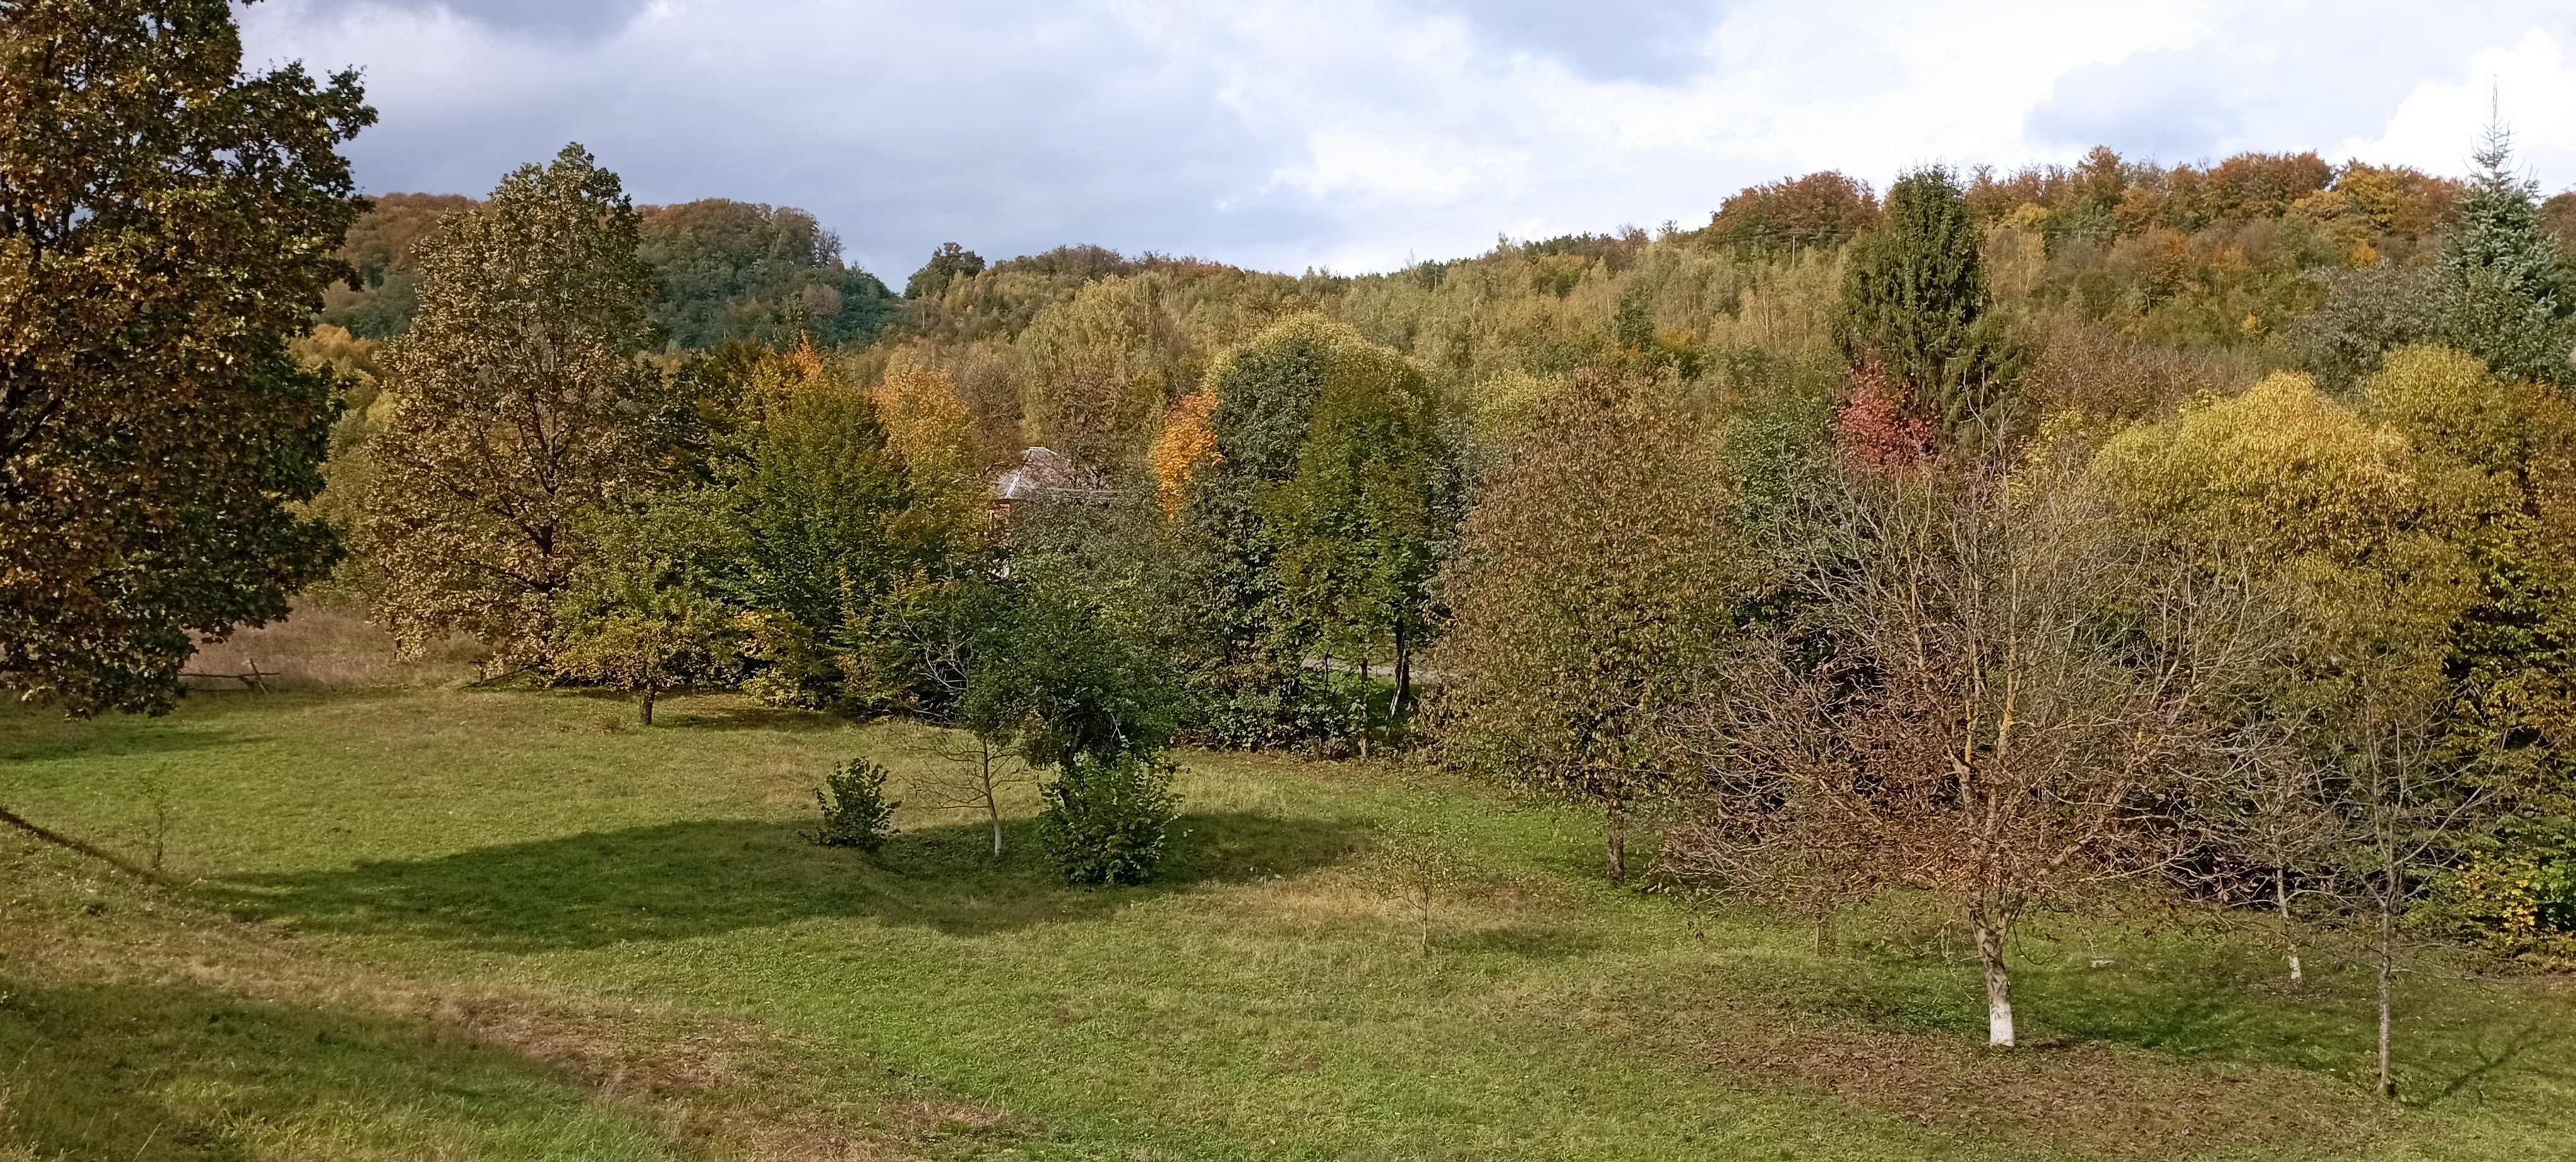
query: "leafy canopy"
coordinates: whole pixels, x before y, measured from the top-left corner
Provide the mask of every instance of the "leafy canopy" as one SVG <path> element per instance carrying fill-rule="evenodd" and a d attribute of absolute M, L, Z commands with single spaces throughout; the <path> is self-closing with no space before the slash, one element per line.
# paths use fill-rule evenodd
<path fill-rule="evenodd" d="M 287 351 L 331 283 L 350 274 L 331 251 L 363 207 L 338 148 L 375 119 L 353 71 L 316 79 L 295 63 L 246 74 L 232 7 L 223 0 L 29 0 L 0 7 L 0 683 L 78 712 L 169 709 L 195 633 L 213 635 L 285 615 L 287 594 L 326 572 L 338 555 L 332 533 L 296 507 L 315 495 L 336 402 L 332 375 L 300 367 Z"/>

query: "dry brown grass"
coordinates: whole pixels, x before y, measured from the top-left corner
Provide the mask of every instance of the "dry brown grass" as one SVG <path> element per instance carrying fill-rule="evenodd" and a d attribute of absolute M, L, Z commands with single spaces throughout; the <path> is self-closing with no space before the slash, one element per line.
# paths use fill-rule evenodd
<path fill-rule="evenodd" d="M 186 670 L 186 684 L 196 688 L 241 689 L 247 684 L 240 676 L 258 672 L 264 685 L 273 689 L 353 689 L 411 685 L 471 679 L 482 650 L 472 638 L 458 636 L 441 643 L 417 660 L 399 658 L 391 635 L 356 612 L 327 604 L 308 602 L 299 604 L 287 619 L 260 627 L 241 630 L 220 641 L 202 642 Z"/>

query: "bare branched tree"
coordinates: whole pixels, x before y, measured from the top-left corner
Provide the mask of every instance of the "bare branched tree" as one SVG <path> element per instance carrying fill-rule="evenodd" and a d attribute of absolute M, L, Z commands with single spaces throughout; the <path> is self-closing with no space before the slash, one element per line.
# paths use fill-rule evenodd
<path fill-rule="evenodd" d="M 1872 844 L 1883 829 L 1868 773 L 1847 741 L 1856 700 L 1840 669 L 1803 660 L 1779 634 L 1755 633 L 1740 637 L 1697 700 L 1677 716 L 1670 730 L 1677 751 L 1697 759 L 1701 784 L 1686 797 L 1666 849 L 1669 868 L 1686 882 L 1720 896 L 1786 909 L 1813 922 L 1817 954 L 1834 952 L 1836 918 L 1849 900 L 1878 885 Z"/>
<path fill-rule="evenodd" d="M 2327 785 L 2326 805 L 2341 828 L 2337 874 L 2330 882 L 2335 900 L 2368 933 L 2376 987 L 2376 1089 L 2383 1098 L 2398 1094 L 2392 1059 L 2395 982 L 2403 968 L 2397 925 L 2406 913 L 2434 890 L 2433 872 L 2482 804 L 2484 792 L 2471 783 L 2468 763 L 2442 751 L 2440 727 L 2449 688 L 2407 689 L 2405 684 L 2363 679 L 2347 711 L 2329 726 L 2329 740 L 2340 745 L 2342 770 Z"/>
<path fill-rule="evenodd" d="M 2156 874 L 2165 864 L 2159 845 L 2138 841 L 2142 823 L 2165 815 L 2187 772 L 2206 766 L 2220 746 L 2209 710 L 2254 667 L 2265 637 L 2261 604 L 2250 587 L 2150 559 L 2120 534 L 2112 507 L 2079 470 L 2080 448 L 2054 449 L 2044 441 L 2024 458 L 1854 474 L 1840 570 L 1816 602 L 1841 648 L 1870 675 L 1868 702 L 1839 717 L 1870 781 L 1872 850 L 1885 878 L 1927 886 L 1954 899 L 1974 932 L 1987 991 L 1992 1045 L 2011 1046 L 2016 1035 L 2005 949 L 2019 920 L 2112 881 Z"/>

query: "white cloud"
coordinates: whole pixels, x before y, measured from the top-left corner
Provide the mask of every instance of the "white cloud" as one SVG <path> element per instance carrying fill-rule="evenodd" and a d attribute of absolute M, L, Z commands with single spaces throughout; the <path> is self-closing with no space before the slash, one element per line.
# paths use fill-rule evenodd
<path fill-rule="evenodd" d="M 2379 134 L 2338 143 L 2336 153 L 2381 162 L 2403 163 L 2436 172 L 2459 172 L 2474 142 L 2463 128 L 2484 125 L 2493 110 L 2513 130 L 2520 163 L 2554 179 L 2553 190 L 2576 175 L 2576 127 L 2562 113 L 2576 106 L 2576 62 L 2570 62 L 2567 43 L 2547 30 L 2531 30 L 2509 44 L 2474 53 L 2459 80 L 2422 83 L 2406 96 Z"/>
<path fill-rule="evenodd" d="M 581 139 L 648 201 L 720 196 L 806 206 L 843 234 L 853 258 L 897 283 L 934 244 L 955 239 L 994 258 L 1079 240 L 1278 268 L 1373 268 L 1482 250 L 1500 230 L 1523 236 L 1673 221 L 1696 225 L 1734 188 L 1809 170 L 1836 167 L 1880 185 L 1909 164 L 2065 160 L 2096 141 L 2179 160 L 2250 148 L 2324 148 L 2455 171 L 2484 118 L 2485 77 L 2496 75 L 2544 180 L 2576 178 L 2576 127 L 2542 116 L 2569 105 L 2576 16 L 2545 0 L 2490 0 L 2480 6 L 2154 3 L 1741 0 L 1552 4 L 1534 0 L 1273 0 L 1194 6 L 1127 0 L 828 3 L 824 0 L 581 0 L 541 24 L 508 18 L 494 0 L 271 0 L 246 11 L 253 54 L 363 65 L 384 121 L 353 148 L 370 188 L 486 191 L 505 169 Z"/>

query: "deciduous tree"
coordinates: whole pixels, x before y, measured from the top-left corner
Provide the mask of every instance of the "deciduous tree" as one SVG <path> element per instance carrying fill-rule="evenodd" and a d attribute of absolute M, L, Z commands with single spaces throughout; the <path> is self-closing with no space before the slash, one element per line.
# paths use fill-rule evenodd
<path fill-rule="evenodd" d="M 552 606 L 581 557 L 580 523 L 592 513 L 639 500 L 654 485 L 653 461 L 637 404 L 656 374 L 636 358 L 651 334 L 652 276 L 636 256 L 636 217 L 617 179 L 576 144 L 545 166 L 528 165 L 507 176 L 483 210 L 451 216 L 421 248 L 421 305 L 412 327 L 386 356 L 394 377 L 388 423 L 366 445 L 374 479 L 357 529 L 362 547 L 385 574 L 379 607 L 398 640 L 412 648 L 457 629 L 477 635 L 504 664 L 540 663 L 549 654 Z"/>
<path fill-rule="evenodd" d="M 1657 738 L 1663 721 L 1682 710 L 1725 636 L 1750 563 L 1733 532 L 1731 497 L 1713 452 L 1616 383 L 1591 379 L 1553 402 L 1480 484 L 1440 590 L 1451 612 L 1428 665 L 1441 674 L 1435 721 L 1437 744 L 1446 760 L 1538 791 L 1599 806 L 1607 824 L 1605 863 L 1613 879 L 1625 876 L 1627 825 L 1634 806 L 1667 788 L 1681 769 Z"/>
<path fill-rule="evenodd" d="M 2078 444 L 2045 434 L 2028 463 L 1991 456 L 1969 467 L 1927 466 L 1854 476 L 1845 544 L 1830 557 L 1850 563 L 1815 601 L 1849 663 L 1869 673 L 1868 698 L 1842 716 L 1871 784 L 1872 848 L 1896 876 L 1951 898 L 1974 931 L 1987 989 L 1991 1045 L 2014 1045 L 2016 1024 L 2006 950 L 2016 925 L 2031 913 L 2072 902 L 2090 884 L 2151 873 L 2155 853 L 2131 844 L 2133 816 L 2171 793 L 2175 775 L 2204 761 L 2210 707 L 2245 676 L 2263 640 L 2251 589 L 2219 584 L 2187 567 L 2146 559 L 2120 535 L 2105 490 L 2084 486 Z"/>
<path fill-rule="evenodd" d="M 731 545 L 737 531 L 712 495 L 688 490 L 663 497 L 638 510 L 605 512 L 586 518 L 581 537 L 586 550 L 554 608 L 554 672 L 562 676 L 637 693 L 641 722 L 651 726 L 658 694 L 675 686 L 728 682 L 739 674 L 741 635 L 726 597 L 731 569 L 742 557 Z"/>
<path fill-rule="evenodd" d="M 375 119 L 353 71 L 317 79 L 295 63 L 246 73 L 232 7 L 220 0 L 30 0 L 0 8 L 0 683 L 78 712 L 169 709 L 192 639 L 284 616 L 289 592 L 326 572 L 338 553 L 329 530 L 297 509 L 321 487 L 319 468 L 336 408 L 333 376 L 297 365 L 287 343 L 305 330 L 327 284 L 350 275 L 331 251 L 363 207 L 338 148 Z"/>
<path fill-rule="evenodd" d="M 1020 338 L 1019 347 L 1025 359 L 1021 394 L 1022 416 L 1028 440 L 1073 457 L 1077 462 L 1114 473 L 1141 466 L 1158 420 L 1177 387 L 1190 379 L 1190 347 L 1163 301 L 1163 282 L 1151 273 L 1105 279 L 1088 284 L 1073 299 L 1041 311 Z"/>

